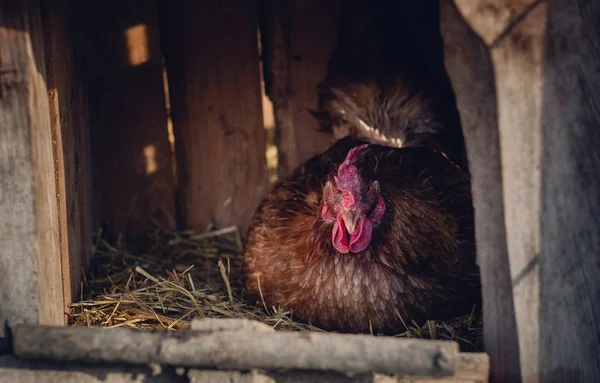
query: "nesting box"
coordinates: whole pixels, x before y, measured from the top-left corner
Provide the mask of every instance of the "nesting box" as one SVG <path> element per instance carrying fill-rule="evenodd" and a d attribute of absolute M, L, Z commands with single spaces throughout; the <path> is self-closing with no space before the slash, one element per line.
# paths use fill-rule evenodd
<path fill-rule="evenodd" d="M 117 233 L 134 239 L 154 224 L 167 229 L 222 227 L 232 225 L 245 229 L 255 208 L 275 178 L 286 176 L 296 165 L 327 148 L 332 138 L 314 129 L 315 122 L 306 110 L 316 108 L 316 87 L 323 77 L 342 30 L 351 34 L 352 24 L 340 29 L 342 1 L 249 1 L 243 0 L 84 2 L 65 0 L 0 0 L 0 318 L 11 327 L 21 324 L 65 325 L 65 306 L 78 297 L 91 252 L 94 231 L 104 225 Z M 473 179 L 478 259 L 482 276 L 486 351 L 491 357 L 491 376 L 498 381 L 594 381 L 600 379 L 599 328 L 595 320 L 600 311 L 598 204 L 600 200 L 598 112 L 600 81 L 597 54 L 600 1 L 590 0 L 573 2 L 441 0 L 440 17 L 445 65 L 456 96 Z M 0 327 L 1 350 L 10 350 L 10 340 Z M 72 335 L 49 331 L 60 340 Z M 581 323 L 569 319 L 580 314 Z"/>

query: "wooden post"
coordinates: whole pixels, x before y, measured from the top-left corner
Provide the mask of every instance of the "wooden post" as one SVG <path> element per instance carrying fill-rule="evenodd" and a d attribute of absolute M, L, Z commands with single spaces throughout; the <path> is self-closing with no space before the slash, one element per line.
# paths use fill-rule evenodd
<path fill-rule="evenodd" d="M 540 216 L 540 158 L 542 74 L 541 66 L 545 19 L 545 4 L 540 3 L 530 8 L 527 1 L 511 2 L 516 8 L 508 8 L 506 3 L 496 4 L 498 11 L 492 15 L 484 5 L 490 2 L 482 1 L 477 2 L 457 0 L 456 4 L 464 16 L 489 47 L 493 61 L 497 93 L 499 134 L 502 164 L 503 192 L 507 241 L 519 345 L 521 375 L 524 382 L 538 382 L 539 322 L 539 265 L 538 261 Z"/>
<path fill-rule="evenodd" d="M 42 4 L 42 18 L 44 22 L 44 29 L 48 91 L 54 148 L 59 216 L 60 240 L 62 263 L 64 302 L 69 303 L 79 297 L 82 271 L 86 269 L 91 250 L 92 238 L 90 184 L 88 178 L 91 171 L 89 160 L 88 125 L 86 110 L 85 92 L 81 70 L 77 67 L 81 65 L 80 50 L 74 37 L 79 34 L 73 27 L 73 16 L 69 0 L 52 1 L 44 0 Z"/>
<path fill-rule="evenodd" d="M 339 0 L 325 2 L 316 0 L 304 1 L 297 0 L 291 1 L 263 0 L 262 37 L 266 92 L 273 103 L 278 154 L 278 173 L 280 177 L 285 177 L 297 166 L 317 154 L 327 149 L 332 139 L 331 135 L 320 133 L 317 121 L 307 110 L 317 108 L 317 87 L 326 75 L 327 64 L 334 49 L 337 37 L 340 6 Z"/>
<path fill-rule="evenodd" d="M 473 31 L 458 11 L 452 0 L 441 0 L 441 19 L 446 67 L 455 93 L 467 150 L 471 175 L 476 227 L 477 259 L 481 274 L 483 303 L 484 343 L 486 352 L 490 355 L 491 363 L 490 380 L 497 382 L 516 382 L 520 381 L 519 348 L 513 302 L 513 296 L 505 229 L 501 165 L 493 65 L 486 45 Z"/>
<path fill-rule="evenodd" d="M 41 20 L 38 1 L 4 1 L 0 2 L 0 300 L 0 322 L 6 320 L 11 324 L 22 323 L 65 324 L 59 233 L 58 205 L 53 154 L 52 131 L 47 93 Z"/>
<path fill-rule="evenodd" d="M 598 153 L 600 146 L 600 62 L 599 54 L 600 34 L 600 2 L 596 0 L 579 0 L 575 1 L 549 0 L 547 7 L 547 26 L 543 60 L 542 143 L 541 202 L 540 217 L 541 222 L 540 253 L 539 358 L 540 382 L 596 382 L 600 381 L 600 279 L 600 157 Z"/>
<path fill-rule="evenodd" d="M 600 334 L 597 318 L 600 313 L 600 284 L 597 277 L 600 273 L 600 233 L 598 229 L 600 190 L 600 160 L 596 153 L 600 141 L 598 112 L 600 79 L 596 50 L 600 35 L 596 27 L 600 14 L 600 4 L 595 1 L 488 1 L 454 0 L 460 11 L 490 48 L 496 80 L 506 229 L 516 318 L 518 330 L 521 374 L 524 382 L 586 382 L 600 380 L 600 353 L 597 342 Z"/>
<path fill-rule="evenodd" d="M 132 0 L 120 1 L 112 0 L 99 2 L 76 2 L 72 5 L 77 8 L 79 33 L 85 34 L 86 75 L 89 82 L 89 99 L 92 149 L 92 160 L 94 175 L 94 206 L 102 221 L 117 234 L 124 234 L 128 237 L 137 237 L 153 227 L 152 217 L 165 229 L 175 229 L 175 181 L 172 169 L 172 153 L 168 135 L 167 114 L 163 81 L 163 71 L 159 37 L 157 0 Z"/>
<path fill-rule="evenodd" d="M 192 2 L 164 1 L 161 6 L 163 42 L 171 99 L 172 117 L 175 135 L 179 184 L 185 227 L 204 230 L 210 223 L 220 227 L 233 224 L 245 229 L 267 187 L 265 133 L 263 126 L 257 36 L 257 1 L 239 0 L 209 0 Z"/>

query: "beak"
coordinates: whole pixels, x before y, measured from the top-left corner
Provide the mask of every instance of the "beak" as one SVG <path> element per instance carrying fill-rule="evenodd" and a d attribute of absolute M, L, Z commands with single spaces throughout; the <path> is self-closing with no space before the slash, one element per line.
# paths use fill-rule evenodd
<path fill-rule="evenodd" d="M 359 213 L 352 211 L 346 211 L 341 214 L 341 215 L 347 230 L 349 234 L 353 234 L 354 231 L 359 217 Z"/>

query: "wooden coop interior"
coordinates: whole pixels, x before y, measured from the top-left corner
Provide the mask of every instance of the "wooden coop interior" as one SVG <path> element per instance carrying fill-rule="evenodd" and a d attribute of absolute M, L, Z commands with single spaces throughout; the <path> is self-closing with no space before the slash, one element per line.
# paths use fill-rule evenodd
<path fill-rule="evenodd" d="M 317 87 L 326 75 L 333 52 L 352 38 L 352 23 L 343 23 L 344 7 L 357 1 L 275 0 L 180 1 L 170 0 L 82 1 L 60 0 L 0 0 L 0 318 L 10 326 L 22 323 L 64 325 L 66 305 L 78 299 L 93 249 L 94 235 L 101 229 L 134 243 L 155 226 L 168 230 L 207 230 L 237 225 L 243 234 L 257 206 L 273 184 L 309 158 L 327 149 L 334 138 L 317 130 L 317 122 L 307 110 L 317 108 Z M 441 39 L 416 43 L 430 55 L 432 65 L 444 65 L 456 98 L 473 182 L 478 262 L 482 276 L 485 351 L 490 357 L 490 381 L 592 381 L 600 376 L 597 317 L 599 312 L 598 253 L 599 161 L 594 149 L 600 142 L 598 109 L 600 82 L 598 55 L 600 5 L 598 1 L 441 0 L 428 19 L 410 25 L 424 29 L 397 37 L 399 48 L 432 29 Z M 567 319 L 580 308 L 585 330 Z M 568 352 L 560 348 L 573 341 Z"/>

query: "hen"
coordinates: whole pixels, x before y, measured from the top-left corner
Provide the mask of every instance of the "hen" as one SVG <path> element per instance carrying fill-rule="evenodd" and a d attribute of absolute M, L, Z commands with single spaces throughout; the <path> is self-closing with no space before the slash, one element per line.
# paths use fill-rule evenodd
<path fill-rule="evenodd" d="M 295 317 L 325 329 L 346 332 L 362 332 L 370 329 L 385 333 L 394 333 L 404 328 L 400 320 L 442 319 L 466 314 L 481 301 L 478 270 L 475 261 L 473 215 L 468 174 L 440 154 L 425 148 L 397 148 L 382 146 L 350 137 L 338 141 L 327 151 L 314 157 L 299 167 L 284 181 L 277 184 L 261 203 L 252 220 L 246 239 L 244 278 L 247 290 L 268 306 L 291 309 Z"/>

